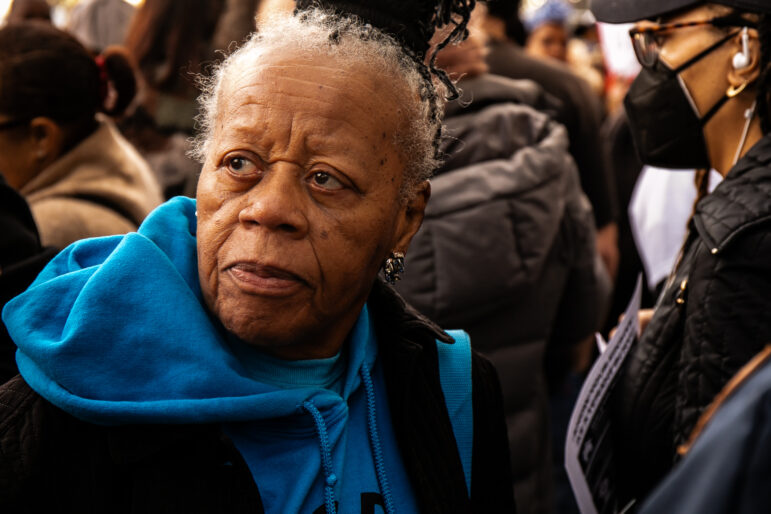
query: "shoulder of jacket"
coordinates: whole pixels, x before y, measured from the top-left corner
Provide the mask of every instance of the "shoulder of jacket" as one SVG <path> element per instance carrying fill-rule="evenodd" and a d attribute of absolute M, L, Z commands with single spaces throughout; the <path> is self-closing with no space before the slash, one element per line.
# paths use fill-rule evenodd
<path fill-rule="evenodd" d="M 761 235 L 771 223 L 771 166 L 767 163 L 757 163 L 755 165 L 730 173 L 722 183 L 713 192 L 698 203 L 693 218 L 695 228 L 713 255 L 722 252 L 741 236 L 754 232 L 758 227 L 764 229 L 757 233 Z"/>
<path fill-rule="evenodd" d="M 56 408 L 31 389 L 21 376 L 17 375 L 0 387 L 0 461 L 0 498 L 5 498 L 6 493 L 12 497 L 17 490 L 39 471 L 38 466 L 41 456 L 45 454 L 43 433 L 50 429 L 55 431 L 60 428 L 58 423 L 50 418 Z"/>
<path fill-rule="evenodd" d="M 24 416 L 39 402 L 46 401 L 28 385 L 20 375 L 16 375 L 0 387 L 0 436 L 4 433 L 12 423 L 20 417 Z"/>
<path fill-rule="evenodd" d="M 33 390 L 19 374 L 0 386 L 0 454 L 5 455 L 7 450 L 17 444 L 24 446 L 32 443 L 34 438 L 43 437 L 43 431 L 50 427 L 56 429 L 53 425 L 58 424 L 51 421 L 53 417 L 70 416 L 59 409 Z"/>

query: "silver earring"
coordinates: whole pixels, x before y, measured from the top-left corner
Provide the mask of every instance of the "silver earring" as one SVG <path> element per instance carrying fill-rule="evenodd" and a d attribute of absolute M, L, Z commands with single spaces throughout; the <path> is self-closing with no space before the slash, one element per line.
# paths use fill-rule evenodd
<path fill-rule="evenodd" d="M 401 275 L 404 271 L 404 254 L 400 252 L 392 252 L 390 256 L 385 261 L 383 268 L 385 279 L 389 284 L 394 284 L 401 279 Z"/>

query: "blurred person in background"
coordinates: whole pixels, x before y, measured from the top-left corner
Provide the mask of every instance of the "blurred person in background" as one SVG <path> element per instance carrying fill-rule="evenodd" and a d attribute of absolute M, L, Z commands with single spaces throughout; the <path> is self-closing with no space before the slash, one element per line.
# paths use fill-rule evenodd
<path fill-rule="evenodd" d="M 538 86 L 529 80 L 515 80 L 487 73 L 484 33 L 475 26 L 484 14 L 478 5 L 473 14 L 468 40 L 441 49 L 436 64 L 456 78 L 463 96 L 447 105 L 444 118 L 448 134 L 440 149 L 448 156 L 431 181 L 432 193 L 423 225 L 413 239 L 405 264 L 409 278 L 397 283 L 397 290 L 417 309 L 442 325 L 460 328 L 470 333 L 473 347 L 491 360 L 501 378 L 516 502 L 520 512 L 544 514 L 553 512 L 552 449 L 545 355 L 548 349 L 567 365 L 558 370 L 550 369 L 548 375 L 566 377 L 579 343 L 598 328 L 601 306 L 609 291 L 601 289 L 602 264 L 596 258 L 592 209 L 581 189 L 575 164 L 569 153 L 566 129 L 540 110 L 551 106 Z"/>
<path fill-rule="evenodd" d="M 771 111 L 769 107 L 769 81 L 771 77 L 771 4 L 761 0 L 721 0 L 711 3 L 695 0 L 640 1 L 632 0 L 595 0 L 592 9 L 598 20 L 612 23 L 638 21 L 630 33 L 642 71 L 631 85 L 625 101 L 632 136 L 643 163 L 671 169 L 714 168 L 725 178 L 715 189 L 697 202 L 680 256 L 663 289 L 653 313 L 641 313 L 642 337 L 629 355 L 612 397 L 611 415 L 616 443 L 618 491 L 622 506 L 643 499 L 678 460 L 677 448 L 685 443 L 699 416 L 731 377 L 771 339 L 771 162 Z"/>
<path fill-rule="evenodd" d="M 188 138 L 193 135 L 198 108 L 195 101 L 197 94 L 195 80 L 198 73 L 206 74 L 207 63 L 212 65 L 216 56 L 212 41 L 225 0 L 146 0 L 136 12 L 127 30 L 125 46 L 136 62 L 141 73 L 138 106 L 120 124 L 121 130 L 146 158 L 159 181 L 166 199 L 178 195 L 194 196 L 200 165 L 186 155 L 189 151 Z"/>
<path fill-rule="evenodd" d="M 537 83 L 548 93 L 558 98 L 563 105 L 554 117 L 567 128 L 570 141 L 570 152 L 578 167 L 582 188 L 592 204 L 597 232 L 597 249 L 605 264 L 610 278 L 615 276 L 618 264 L 618 248 L 617 207 L 615 203 L 615 184 L 602 156 L 602 142 L 599 137 L 603 109 L 601 103 L 586 82 L 576 76 L 567 66 L 554 60 L 547 61 L 528 55 L 514 37 L 524 35 L 524 29 L 519 18 L 519 1 L 491 0 L 488 4 L 487 14 L 482 25 L 489 37 L 489 52 L 487 62 L 492 73 L 516 79 L 530 79 Z"/>
<path fill-rule="evenodd" d="M 126 35 L 127 28 L 135 12 L 135 7 L 124 0 L 82 0 L 72 10 L 68 19 L 66 30 L 79 39 L 84 46 L 95 53 L 99 53 L 109 46 L 122 44 Z"/>
<path fill-rule="evenodd" d="M 261 5 L 269 3 L 265 0 L 224 0 L 224 5 L 212 38 L 212 47 L 223 52 L 233 51 L 234 45 L 241 45 L 245 40 L 255 29 L 255 19 Z M 294 2 L 290 0 L 291 5 L 290 12 L 294 7 Z"/>
<path fill-rule="evenodd" d="M 50 6 L 46 0 L 13 0 L 6 21 L 7 23 L 29 20 L 35 20 L 49 22 L 51 21 L 51 10 Z"/>
<path fill-rule="evenodd" d="M 607 105 L 605 98 L 606 80 L 605 59 L 603 53 L 603 48 L 600 43 L 597 23 L 589 9 L 574 9 L 568 20 L 568 31 L 571 36 L 568 41 L 567 48 L 567 61 L 574 73 L 589 83 L 596 95 L 603 100 L 603 106 Z"/>
<path fill-rule="evenodd" d="M 136 62 L 144 82 L 141 101 L 142 105 L 160 130 L 192 133 L 197 109 L 195 101 L 197 92 L 195 78 L 203 69 L 205 63 L 214 57 L 214 50 L 211 45 L 211 40 L 224 3 L 224 0 L 146 0 L 137 11 L 128 28 L 124 44 Z"/>
<path fill-rule="evenodd" d="M 561 0 L 549 0 L 542 5 L 525 12 L 523 20 L 527 35 L 525 48 L 528 53 L 536 58 L 553 59 L 567 64 L 576 75 L 586 81 L 597 96 L 602 98 L 604 94 L 604 77 L 602 71 L 602 55 L 597 44 L 594 20 L 590 11 L 579 11 Z"/>
<path fill-rule="evenodd" d="M 568 20 L 573 12 L 572 8 L 560 0 L 549 0 L 542 5 L 525 13 L 523 21 L 527 34 L 525 48 L 528 53 L 536 57 L 555 59 L 567 63 L 567 47 L 569 36 L 567 26 Z"/>
<path fill-rule="evenodd" d="M 127 56 L 117 49 L 108 49 L 96 58 L 73 37 L 49 24 L 37 22 L 10 23 L 0 30 L 0 171 L 10 186 L 19 191 L 29 202 L 43 245 L 62 248 L 77 240 L 89 237 L 125 233 L 136 229 L 148 213 L 162 201 L 158 186 L 147 164 L 130 144 L 121 136 L 109 117 L 120 114 L 132 100 L 135 90 L 134 71 Z"/>

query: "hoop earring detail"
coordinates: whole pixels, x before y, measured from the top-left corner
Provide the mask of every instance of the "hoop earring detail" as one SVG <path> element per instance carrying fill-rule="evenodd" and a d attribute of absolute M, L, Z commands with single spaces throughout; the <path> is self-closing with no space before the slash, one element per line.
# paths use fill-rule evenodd
<path fill-rule="evenodd" d="M 728 98 L 732 98 L 738 95 L 742 92 L 744 91 L 748 84 L 748 82 L 745 82 L 740 85 L 741 86 L 735 87 L 731 84 L 726 91 L 726 95 Z"/>
<path fill-rule="evenodd" d="M 402 278 L 400 276 L 404 271 L 404 254 L 400 252 L 392 252 L 390 256 L 385 261 L 383 268 L 384 275 L 386 282 L 392 285 Z"/>

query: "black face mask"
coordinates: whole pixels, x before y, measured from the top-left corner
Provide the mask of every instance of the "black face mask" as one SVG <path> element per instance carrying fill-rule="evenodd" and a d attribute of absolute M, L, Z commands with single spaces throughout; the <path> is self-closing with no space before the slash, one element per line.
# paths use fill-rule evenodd
<path fill-rule="evenodd" d="M 707 55 L 716 48 L 732 38 L 736 34 L 730 34 L 701 52 L 673 71 L 659 59 L 653 69 L 643 68 L 631 85 L 625 98 L 624 103 L 635 145 L 643 163 L 664 168 L 689 169 L 711 167 L 702 128 L 729 98 L 725 95 L 700 119 L 679 77 L 680 73 Z"/>

